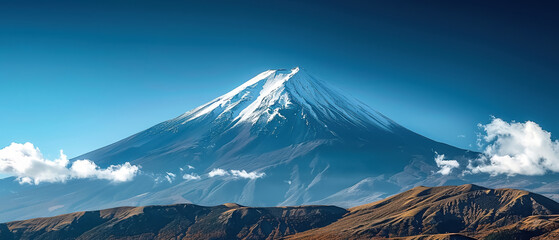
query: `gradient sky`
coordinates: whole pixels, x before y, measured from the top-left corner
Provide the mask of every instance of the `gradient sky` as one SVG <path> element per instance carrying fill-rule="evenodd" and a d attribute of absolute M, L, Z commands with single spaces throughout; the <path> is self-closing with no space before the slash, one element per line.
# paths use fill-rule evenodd
<path fill-rule="evenodd" d="M 559 134 L 559 113 L 556 106 L 559 101 L 559 8 L 551 2 L 489 1 L 270 1 L 75 1 L 0 1 L 0 148 L 15 142 L 33 142 L 51 159 L 57 157 L 60 148 L 72 157 L 111 143 L 178 115 L 225 93 L 266 69 L 300 66 L 319 78 L 341 88 L 404 126 L 430 138 L 464 148 L 474 149 L 478 123 L 489 123 L 491 115 L 510 121 L 535 121 L 548 131 Z"/>

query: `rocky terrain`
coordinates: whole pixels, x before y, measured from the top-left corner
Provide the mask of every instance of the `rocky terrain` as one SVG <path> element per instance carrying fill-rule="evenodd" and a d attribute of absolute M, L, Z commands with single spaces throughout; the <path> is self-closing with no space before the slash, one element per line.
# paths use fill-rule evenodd
<path fill-rule="evenodd" d="M 39 218 L 22 221 L 9 222 L 0 227 L 0 233 L 1 239 L 276 239 L 310 229 L 323 227 L 342 217 L 347 211 L 341 208 L 332 206 L 311 206 L 264 208 L 252 208 L 230 203 L 213 207 L 206 207 L 190 204 L 181 204 L 164 206 L 124 207 L 95 211 L 79 212 L 47 218 Z"/>
<path fill-rule="evenodd" d="M 466 236 L 485 238 L 498 230 L 511 229 L 522 229 L 528 227 L 530 221 L 523 223 L 533 216 L 559 214 L 559 203 L 538 194 L 514 189 L 490 189 L 470 184 L 460 186 L 426 187 L 420 186 L 380 201 L 348 209 L 349 213 L 336 222 L 326 227 L 312 230 L 291 237 L 294 239 L 351 239 L 369 239 L 375 237 L 389 238 L 415 236 L 409 239 L 459 239 Z M 436 234 L 459 233 L 464 236 L 451 235 L 438 235 Z M 428 238 L 424 235 L 433 235 Z M 534 226 L 539 229 L 544 227 Z"/>
<path fill-rule="evenodd" d="M 51 217 L 9 222 L 0 225 L 0 239 L 7 239 L 364 239 L 447 240 L 476 239 L 492 240 L 507 239 L 557 239 L 559 235 L 559 203 L 540 195 L 525 191 L 512 189 L 490 189 L 470 184 L 460 186 L 426 187 L 420 186 L 380 201 L 348 209 L 330 206 L 267 207 L 263 208 L 247 207 L 231 203 L 211 207 L 207 207 L 190 204 L 180 204 L 161 206 L 131 207 L 122 207 L 96 211 L 79 212 Z"/>

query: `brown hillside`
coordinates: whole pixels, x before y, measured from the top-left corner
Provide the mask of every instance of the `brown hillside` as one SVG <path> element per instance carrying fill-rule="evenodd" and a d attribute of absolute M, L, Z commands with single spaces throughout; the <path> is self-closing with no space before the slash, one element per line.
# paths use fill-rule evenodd
<path fill-rule="evenodd" d="M 477 238 L 482 239 L 509 239 L 513 240 L 518 239 L 545 240 L 552 240 L 559 239 L 559 215 L 540 215 L 536 216 L 529 216 L 518 222 L 499 228 L 477 233 Z"/>
<path fill-rule="evenodd" d="M 417 187 L 383 200 L 349 209 L 349 213 L 341 219 L 326 227 L 307 231 L 290 237 L 290 239 L 366 239 L 376 237 L 397 237 L 451 233 L 469 233 L 487 231 L 516 223 L 526 217 L 534 215 L 546 215 L 559 213 L 559 204 L 543 196 L 525 191 L 510 189 L 489 189 L 474 185 L 469 184 L 460 186 L 428 187 Z M 457 236 L 451 239 L 461 239 Z"/>
<path fill-rule="evenodd" d="M 495 240 L 538 240 L 559 239 L 559 204 L 543 196 L 525 191 L 510 189 L 489 189 L 473 185 L 431 187 L 417 187 L 384 200 L 360 206 L 346 210 L 338 207 L 328 206 L 275 207 L 263 208 L 246 207 L 231 203 L 213 207 L 207 207 L 190 204 L 181 204 L 164 206 L 124 207 L 95 211 L 80 212 L 52 217 L 11 222 L 0 224 L 0 239 L 187 239 L 380 239 L 421 240 L 468 240 L 472 239 Z"/>
<path fill-rule="evenodd" d="M 316 206 L 257 208 L 245 207 L 235 204 L 228 204 L 212 207 L 206 207 L 190 204 L 177 204 L 179 205 L 136 207 L 125 207 L 96 211 L 81 212 L 46 218 L 40 218 L 21 221 L 10 222 L 0 227 L 0 236 L 4 239 L 124 239 L 275 239 L 288 235 L 314 228 L 322 227 L 336 220 L 346 213 L 345 209 L 332 206 Z"/>

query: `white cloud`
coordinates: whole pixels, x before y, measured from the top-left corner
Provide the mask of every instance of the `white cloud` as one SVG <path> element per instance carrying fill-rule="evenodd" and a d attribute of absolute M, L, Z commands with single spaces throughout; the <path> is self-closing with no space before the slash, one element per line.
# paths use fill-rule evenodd
<path fill-rule="evenodd" d="M 438 155 L 440 154 L 436 153 L 435 160 L 435 161 L 440 170 L 436 172 L 439 173 L 443 175 L 447 175 L 451 173 L 453 168 L 457 168 L 461 165 L 455 160 L 444 160 L 444 154 Z"/>
<path fill-rule="evenodd" d="M 190 165 L 187 165 L 187 169 L 190 170 L 192 170 L 196 168 Z M 180 169 L 179 167 L 180 171 L 185 171 L 185 169 L 181 167 Z"/>
<path fill-rule="evenodd" d="M 117 182 L 124 182 L 132 180 L 139 170 L 139 167 L 131 164 L 127 162 L 121 165 L 112 165 L 105 169 L 102 169 L 93 162 L 89 160 L 76 160 L 70 168 L 71 174 L 70 178 L 92 178 L 103 179 L 112 181 Z"/>
<path fill-rule="evenodd" d="M 200 180 L 201 178 L 200 176 L 195 173 L 191 173 L 193 174 L 185 174 L 183 175 L 183 179 L 188 180 L 186 181 L 196 180 Z"/>
<path fill-rule="evenodd" d="M 551 139 L 551 133 L 544 130 L 535 122 L 529 121 L 522 123 L 513 122 L 508 123 L 498 118 L 493 118 L 492 122 L 486 125 L 479 125 L 485 131 L 485 135 L 479 140 L 485 142 L 486 144 L 483 154 L 480 158 L 470 162 L 469 168 L 471 173 L 488 173 L 492 175 L 506 174 L 507 175 L 542 175 L 549 171 L 554 172 L 559 172 L 559 141 Z"/>
<path fill-rule="evenodd" d="M 89 160 L 79 160 L 75 161 L 68 167 L 70 163 L 61 149 L 59 158 L 52 161 L 45 159 L 39 149 L 34 147 L 35 146 L 28 142 L 24 144 L 14 143 L 0 150 L 0 172 L 10 175 L 16 176 L 20 183 L 38 184 L 42 182 L 64 182 L 70 179 L 88 178 L 103 179 L 109 180 L 115 182 L 123 182 L 132 180 L 135 175 L 139 172 L 139 167 L 128 163 L 120 165 L 112 165 L 105 169 L 102 169 L 93 162 Z"/>
<path fill-rule="evenodd" d="M 254 179 L 261 178 L 265 176 L 265 173 L 258 172 L 254 171 L 252 172 L 248 172 L 245 170 L 230 170 L 229 172 L 225 170 L 218 168 L 216 168 L 211 171 L 208 174 L 209 177 L 222 176 L 230 176 L 230 175 L 236 178 Z"/>
<path fill-rule="evenodd" d="M 215 168 L 207 174 L 209 175 L 207 176 L 211 177 L 220 176 L 225 176 L 230 174 L 225 170 L 219 168 Z"/>
<path fill-rule="evenodd" d="M 239 177 L 249 179 L 253 179 L 262 178 L 265 174 L 266 173 L 252 172 L 248 172 L 244 170 L 230 170 L 231 174 L 236 177 Z"/>
<path fill-rule="evenodd" d="M 166 172 L 166 177 L 165 175 L 166 180 L 170 183 L 172 183 L 176 176 L 174 173 Z"/>

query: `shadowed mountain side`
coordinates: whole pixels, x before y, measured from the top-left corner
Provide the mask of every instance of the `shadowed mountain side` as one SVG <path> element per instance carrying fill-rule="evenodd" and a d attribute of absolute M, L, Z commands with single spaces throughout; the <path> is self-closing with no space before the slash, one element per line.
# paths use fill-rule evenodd
<path fill-rule="evenodd" d="M 411 236 L 407 237 L 397 238 L 392 238 L 395 240 L 475 240 L 475 238 L 468 237 L 460 234 L 451 233 L 449 234 L 443 234 L 423 235 Z"/>
<path fill-rule="evenodd" d="M 0 236 L 4 239 L 172 239 L 275 239 L 288 235 L 314 228 L 322 227 L 338 219 L 348 211 L 344 209 L 332 206 L 318 206 L 259 208 L 245 207 L 233 203 L 212 207 L 207 207 L 190 204 L 181 204 L 164 206 L 124 207 L 96 211 L 80 212 L 68 214 L 47 218 L 39 218 L 21 221 L 10 222 L 0 227 Z"/>
<path fill-rule="evenodd" d="M 506 239 L 530 239 L 534 240 L 555 239 L 559 239 L 559 215 L 538 215 L 536 216 L 529 216 L 516 223 L 490 231 L 481 232 L 475 235 L 477 237 L 481 239 L 493 240 Z"/>

